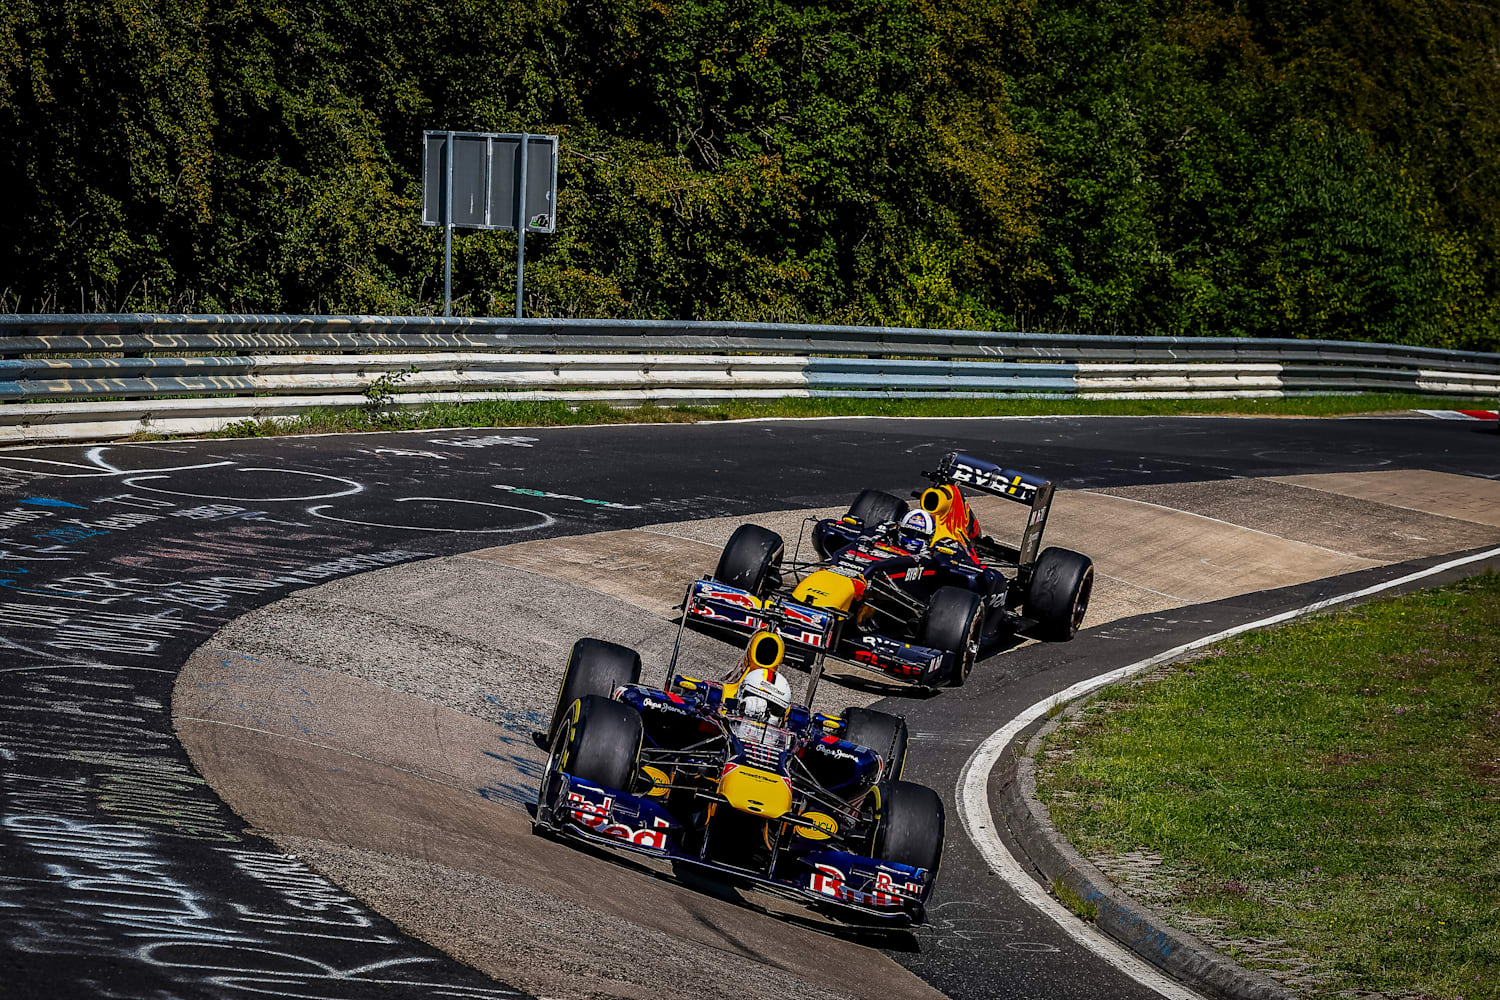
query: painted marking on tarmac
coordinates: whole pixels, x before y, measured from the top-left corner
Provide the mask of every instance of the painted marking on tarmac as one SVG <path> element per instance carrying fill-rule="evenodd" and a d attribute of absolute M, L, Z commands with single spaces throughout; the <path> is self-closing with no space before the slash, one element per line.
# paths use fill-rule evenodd
<path fill-rule="evenodd" d="M 4 462 L 25 462 L 54 467 L 88 470 L 83 472 L 57 472 L 40 469 L 17 469 L 0 463 L 0 470 L 17 474 L 55 478 L 104 478 L 158 472 L 172 472 L 222 467 L 235 464 L 231 460 L 140 470 L 120 470 L 112 466 L 84 465 L 79 463 L 44 459 L 24 455 L 4 454 Z"/>
<path fill-rule="evenodd" d="M 540 439 L 536 437 L 520 435 L 490 435 L 476 438 L 446 438 L 429 439 L 428 443 L 449 447 L 478 448 L 485 448 L 496 445 L 526 448 L 532 448 Z"/>
<path fill-rule="evenodd" d="M 514 494 L 531 497 L 572 501 L 611 509 L 632 510 L 642 509 L 641 505 L 634 505 L 542 490 L 533 489 L 501 484 L 493 484 L 493 488 Z"/>
<path fill-rule="evenodd" d="M 541 519 L 537 523 L 495 528 L 461 528 L 382 523 L 336 517 L 322 512 L 333 506 L 325 504 L 307 508 L 309 513 L 321 519 L 355 525 L 408 530 L 433 531 L 451 533 L 504 533 L 545 529 L 556 523 L 556 519 L 550 515 L 528 508 L 482 501 L 454 498 L 432 497 L 405 497 L 396 499 L 394 503 L 418 502 L 459 503 L 516 511 Z"/>
<path fill-rule="evenodd" d="M 994 830 L 988 792 L 989 775 L 1005 750 L 1026 728 L 1056 707 L 1100 688 L 1125 679 L 1195 650 L 1251 630 L 1268 627 L 1476 562 L 1500 556 L 1500 547 L 1430 567 L 1389 581 L 1313 603 L 1297 609 L 1233 627 L 1175 647 L 1132 664 L 1080 682 L 1030 706 L 983 741 L 961 771 L 955 793 L 963 827 L 990 869 L 1003 878 L 1025 901 L 1057 923 L 1068 936 L 1132 978 L 1170 1000 L 1202 1000 L 1201 995 L 1169 977 L 1091 925 L 1084 923 L 1030 876 Z"/>
<path fill-rule="evenodd" d="M 21 504 L 37 506 L 81 510 L 86 508 L 77 504 L 49 497 L 27 497 L 19 500 Z"/>
<path fill-rule="evenodd" d="M 332 499 L 360 493 L 366 488 L 357 481 L 334 475 L 293 469 L 246 467 L 234 471 L 248 473 L 265 473 L 303 476 L 345 484 L 343 489 L 311 495 L 283 497 L 247 497 L 235 495 L 203 494 L 172 490 L 144 484 L 148 481 L 171 478 L 164 475 L 137 475 L 122 481 L 124 485 L 149 491 L 175 496 L 200 499 L 235 500 L 258 503 L 283 502 L 300 502 L 312 500 Z"/>

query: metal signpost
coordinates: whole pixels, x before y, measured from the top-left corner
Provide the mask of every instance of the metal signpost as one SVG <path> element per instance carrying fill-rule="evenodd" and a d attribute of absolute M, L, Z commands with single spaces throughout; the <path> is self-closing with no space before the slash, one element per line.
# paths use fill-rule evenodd
<path fill-rule="evenodd" d="M 516 230 L 518 234 L 515 315 L 521 317 L 523 309 L 525 234 L 555 232 L 555 216 L 558 136 L 523 133 L 483 133 L 427 130 L 424 134 L 422 224 L 444 226 L 444 316 L 451 315 L 452 228 Z"/>

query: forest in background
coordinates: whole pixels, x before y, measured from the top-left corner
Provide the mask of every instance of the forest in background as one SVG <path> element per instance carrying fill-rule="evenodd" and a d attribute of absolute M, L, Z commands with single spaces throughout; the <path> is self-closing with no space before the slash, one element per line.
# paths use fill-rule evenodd
<path fill-rule="evenodd" d="M 0 18 L 0 311 L 440 312 L 442 231 L 420 226 L 420 132 L 427 128 L 560 134 L 558 233 L 527 240 L 528 315 L 831 322 L 1091 333 L 1345 338 L 1491 350 L 1500 347 L 1500 14 L 1492 2 L 1397 0 L 462 0 L 5 0 Z M 514 234 L 464 232 L 455 236 L 455 313 L 508 316 L 514 291 Z"/>

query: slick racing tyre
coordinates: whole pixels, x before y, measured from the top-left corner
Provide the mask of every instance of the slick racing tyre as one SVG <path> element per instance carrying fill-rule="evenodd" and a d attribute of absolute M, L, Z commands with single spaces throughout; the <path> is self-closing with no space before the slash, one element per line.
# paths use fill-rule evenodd
<path fill-rule="evenodd" d="M 719 582 L 762 596 L 781 585 L 780 571 L 784 553 L 784 541 L 777 533 L 758 525 L 744 524 L 735 530 L 722 552 L 713 576 Z"/>
<path fill-rule="evenodd" d="M 1080 627 L 1087 609 L 1094 579 L 1093 564 L 1088 557 L 1067 549 L 1052 547 L 1043 551 L 1034 567 L 1025 600 L 1025 616 L 1038 622 L 1038 636 L 1049 641 L 1065 641 L 1071 639 Z"/>
<path fill-rule="evenodd" d="M 564 714 L 555 752 L 555 769 L 614 790 L 629 792 L 637 770 L 643 734 L 643 724 L 640 714 L 631 706 L 600 695 L 586 695 L 571 703 Z"/>
<path fill-rule="evenodd" d="M 625 646 L 593 638 L 582 638 L 575 642 L 567 664 L 548 731 L 548 737 L 555 737 L 564 713 L 579 699 L 589 695 L 611 696 L 617 687 L 638 682 L 641 671 L 641 662 L 639 654 Z"/>
<path fill-rule="evenodd" d="M 945 832 L 945 810 L 940 796 L 930 788 L 916 783 L 897 780 L 878 785 L 878 818 L 872 841 L 872 856 L 879 860 L 929 869 L 935 876 L 940 864 Z"/>
<path fill-rule="evenodd" d="M 899 779 L 904 769 L 909 737 L 907 725 L 904 718 L 875 710 L 850 706 L 843 711 L 844 729 L 840 735 L 843 740 L 874 750 L 879 753 L 884 763 L 883 776 Z"/>
<path fill-rule="evenodd" d="M 866 528 L 872 529 L 885 522 L 899 522 L 909 511 L 909 503 L 894 495 L 880 490 L 866 489 L 858 495 L 849 509 L 848 516 L 861 520 Z"/>
<path fill-rule="evenodd" d="M 922 622 L 919 641 L 922 645 L 951 652 L 955 658 L 949 680 L 952 686 L 961 686 L 966 680 L 977 658 L 983 632 L 984 606 L 978 594 L 959 587 L 946 586 L 936 589 Z"/>

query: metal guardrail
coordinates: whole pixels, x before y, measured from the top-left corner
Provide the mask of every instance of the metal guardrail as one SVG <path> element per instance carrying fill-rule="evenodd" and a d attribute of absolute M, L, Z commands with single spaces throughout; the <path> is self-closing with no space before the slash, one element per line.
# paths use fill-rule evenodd
<path fill-rule="evenodd" d="M 1076 398 L 1263 397 L 1373 391 L 1478 396 L 1500 394 L 1500 355 L 1385 344 L 1278 339 L 1135 337 L 741 323 L 345 316 L 211 315 L 0 315 L 0 441 L 85 440 L 125 436 L 142 430 L 189 433 L 214 429 L 232 420 L 290 416 L 311 408 L 368 406 L 365 390 L 384 376 L 391 406 L 495 399 L 668 404 L 793 396 L 937 398 Z"/>

